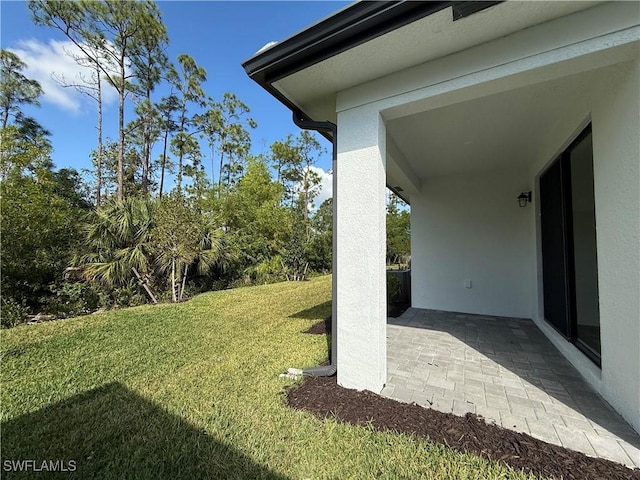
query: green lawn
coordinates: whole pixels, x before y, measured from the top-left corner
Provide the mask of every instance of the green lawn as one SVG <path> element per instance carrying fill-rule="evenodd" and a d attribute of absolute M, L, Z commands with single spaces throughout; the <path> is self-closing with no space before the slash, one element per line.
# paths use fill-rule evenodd
<path fill-rule="evenodd" d="M 230 478 L 391 478 L 466 478 L 530 478 L 504 466 L 401 435 L 377 433 L 369 429 L 340 424 L 333 420 L 324 421 L 284 406 L 282 391 L 291 382 L 277 377 L 285 368 L 312 366 L 325 358 L 327 346 L 325 337 L 299 333 L 330 313 L 331 277 L 319 277 L 303 283 L 287 283 L 204 294 L 180 305 L 145 306 L 2 331 L 1 413 L 2 425 L 2 469 L 6 460 L 74 460 L 77 472 L 59 474 L 59 478 L 173 478 L 177 479 Z M 35 478 L 50 478 L 42 473 Z"/>

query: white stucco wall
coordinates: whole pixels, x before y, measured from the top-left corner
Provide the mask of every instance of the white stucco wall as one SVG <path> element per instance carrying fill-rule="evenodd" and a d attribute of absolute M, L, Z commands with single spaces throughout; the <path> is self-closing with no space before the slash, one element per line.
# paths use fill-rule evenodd
<path fill-rule="evenodd" d="M 378 111 L 374 109 L 358 108 L 340 114 L 338 124 L 338 157 L 335 171 L 336 187 L 334 194 L 337 237 L 335 251 L 337 269 L 334 273 L 337 323 L 337 382 L 344 387 L 361 390 L 365 389 L 378 393 L 382 390 L 386 381 L 386 191 L 386 130 Z"/>
<path fill-rule="evenodd" d="M 596 202 L 596 213 L 601 334 L 602 338 L 602 369 L 603 395 L 640 433 L 640 171 L 640 65 L 637 61 L 608 73 L 597 90 L 593 92 L 593 108 L 594 186 Z"/>
<path fill-rule="evenodd" d="M 532 270 L 534 266 L 531 244 L 533 233 L 531 229 L 532 205 L 520 208 L 515 200 L 520 192 L 531 190 L 527 172 L 515 169 L 469 175 L 451 176 L 431 179 L 422 186 L 421 194 L 412 197 L 411 215 L 412 251 L 412 306 L 419 308 L 527 318 L 531 318 Z M 465 288 L 465 280 L 471 280 L 471 288 Z"/>

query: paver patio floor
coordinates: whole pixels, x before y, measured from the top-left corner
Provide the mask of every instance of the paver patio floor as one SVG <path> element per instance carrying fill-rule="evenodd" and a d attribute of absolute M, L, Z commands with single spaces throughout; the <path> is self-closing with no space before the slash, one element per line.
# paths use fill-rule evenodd
<path fill-rule="evenodd" d="M 564 447 L 640 468 L 640 437 L 585 381 L 531 320 L 463 314 L 411 308 L 398 318 L 389 318 L 387 331 L 388 379 L 382 394 L 387 397 L 461 415 L 471 412 L 483 416 L 487 421 Z"/>

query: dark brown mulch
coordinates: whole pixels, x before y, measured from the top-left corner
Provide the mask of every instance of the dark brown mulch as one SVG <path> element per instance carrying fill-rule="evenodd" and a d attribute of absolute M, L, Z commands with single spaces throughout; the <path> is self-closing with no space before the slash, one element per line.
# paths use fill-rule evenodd
<path fill-rule="evenodd" d="M 470 452 L 492 460 L 502 461 L 514 468 L 531 472 L 536 475 L 565 479 L 588 480 L 640 479 L 640 469 L 632 470 L 620 464 L 611 461 L 589 457 L 583 454 L 538 440 L 528 435 L 514 432 L 495 425 L 486 423 L 482 418 L 472 414 L 461 417 L 412 404 L 408 404 L 381 397 L 370 392 L 350 390 L 338 386 L 335 377 L 307 377 L 301 384 L 288 390 L 286 400 L 288 405 L 294 408 L 304 410 L 322 418 L 334 416 L 343 422 L 364 426 L 370 423 L 378 430 L 401 432 L 428 439 L 433 442 L 442 443 L 457 450 Z"/>

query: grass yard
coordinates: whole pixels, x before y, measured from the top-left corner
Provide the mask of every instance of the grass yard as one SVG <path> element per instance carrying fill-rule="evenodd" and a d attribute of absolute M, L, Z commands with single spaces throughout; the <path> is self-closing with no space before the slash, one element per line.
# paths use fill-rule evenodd
<path fill-rule="evenodd" d="M 331 277 L 319 277 L 303 283 L 285 283 L 204 294 L 179 305 L 145 306 L 2 331 L 1 411 L 2 429 L 2 469 L 6 460 L 74 460 L 77 467 L 75 473 L 58 473 L 59 478 L 127 478 L 218 479 L 223 478 L 324 479 L 329 478 L 450 479 L 533 478 L 502 465 L 408 437 L 316 418 L 284 406 L 282 391 L 291 382 L 277 377 L 287 368 L 312 366 L 325 359 L 327 348 L 325 336 L 300 333 L 330 313 Z M 36 478 L 52 478 L 41 472 Z"/>

